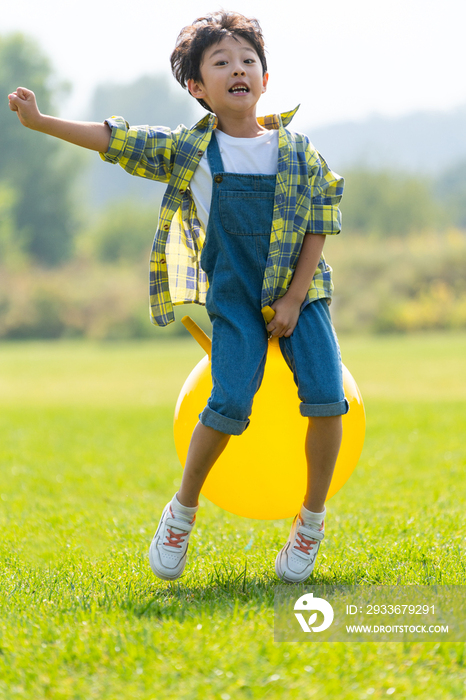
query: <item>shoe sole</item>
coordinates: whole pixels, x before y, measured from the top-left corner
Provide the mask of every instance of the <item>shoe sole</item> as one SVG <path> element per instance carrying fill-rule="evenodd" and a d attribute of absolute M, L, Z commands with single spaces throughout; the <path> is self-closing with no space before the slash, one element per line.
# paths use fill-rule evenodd
<path fill-rule="evenodd" d="M 151 548 L 149 551 L 149 562 L 152 570 L 155 575 L 159 578 L 163 580 L 170 581 L 176 580 L 182 576 L 184 569 L 184 565 L 181 572 L 175 575 L 170 576 L 162 572 L 157 569 L 152 557 Z"/>
<path fill-rule="evenodd" d="M 280 552 L 277 556 L 275 563 L 275 570 L 276 574 L 280 579 L 286 583 L 291 583 L 289 584 L 297 583 L 301 583 L 305 581 L 310 577 L 314 570 L 317 553 L 312 564 L 311 572 L 307 573 L 305 577 L 298 580 L 292 579 L 287 578 L 283 572 L 280 566 L 279 560 Z"/>

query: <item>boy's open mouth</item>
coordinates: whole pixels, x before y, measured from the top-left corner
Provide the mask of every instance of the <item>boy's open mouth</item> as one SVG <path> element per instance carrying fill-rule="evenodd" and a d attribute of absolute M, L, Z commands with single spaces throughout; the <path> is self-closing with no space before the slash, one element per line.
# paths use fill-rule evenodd
<path fill-rule="evenodd" d="M 229 92 L 234 94 L 243 93 L 248 93 L 250 89 L 246 87 L 248 86 L 242 85 L 236 85 L 229 89 Z"/>

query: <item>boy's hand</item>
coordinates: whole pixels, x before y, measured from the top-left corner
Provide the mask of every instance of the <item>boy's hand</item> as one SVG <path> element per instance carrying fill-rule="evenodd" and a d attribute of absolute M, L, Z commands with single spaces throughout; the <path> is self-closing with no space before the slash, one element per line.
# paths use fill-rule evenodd
<path fill-rule="evenodd" d="M 105 123 L 84 122 L 65 120 L 43 114 L 39 111 L 34 93 L 26 88 L 18 87 L 16 91 L 9 95 L 9 106 L 11 110 L 17 113 L 21 123 L 28 128 L 53 136 L 82 147 L 104 153 L 108 151 L 111 135 L 111 128 Z"/>
<path fill-rule="evenodd" d="M 8 96 L 10 110 L 17 112 L 20 122 L 25 126 L 34 129 L 42 116 L 37 106 L 35 95 L 32 91 L 22 87 L 18 87 L 16 91 Z"/>
<path fill-rule="evenodd" d="M 265 327 L 272 337 L 289 337 L 293 332 L 297 324 L 300 312 L 302 302 L 298 300 L 288 293 L 270 305 L 275 312 L 274 319 Z"/>

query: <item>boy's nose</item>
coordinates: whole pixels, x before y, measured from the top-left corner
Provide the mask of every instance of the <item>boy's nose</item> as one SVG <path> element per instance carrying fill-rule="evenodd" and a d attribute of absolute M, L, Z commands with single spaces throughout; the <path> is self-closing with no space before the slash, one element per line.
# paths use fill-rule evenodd
<path fill-rule="evenodd" d="M 243 67 L 235 67 L 237 68 L 233 68 L 232 72 L 234 76 L 240 75 L 244 75 L 245 73 L 245 71 Z"/>

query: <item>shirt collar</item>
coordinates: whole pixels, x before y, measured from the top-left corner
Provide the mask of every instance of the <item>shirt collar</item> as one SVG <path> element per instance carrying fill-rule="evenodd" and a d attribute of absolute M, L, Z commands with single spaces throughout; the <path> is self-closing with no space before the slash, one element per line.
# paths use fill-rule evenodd
<path fill-rule="evenodd" d="M 282 126 L 287 126 L 291 121 L 298 110 L 300 105 L 299 105 L 292 110 L 284 112 L 280 114 L 275 114 L 259 117 L 257 120 L 260 125 L 268 129 L 278 129 Z M 215 129 L 217 126 L 218 120 L 215 114 L 208 113 L 191 128 L 191 131 L 203 130 L 207 128 L 208 130 Z"/>
<path fill-rule="evenodd" d="M 278 114 L 269 115 L 262 117 L 258 117 L 258 122 L 266 128 L 271 129 L 278 129 L 282 126 L 287 126 L 291 121 L 294 116 L 298 110 L 300 105 L 299 105 L 292 110 Z"/>

